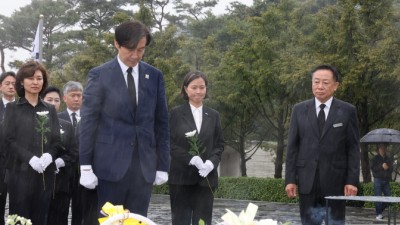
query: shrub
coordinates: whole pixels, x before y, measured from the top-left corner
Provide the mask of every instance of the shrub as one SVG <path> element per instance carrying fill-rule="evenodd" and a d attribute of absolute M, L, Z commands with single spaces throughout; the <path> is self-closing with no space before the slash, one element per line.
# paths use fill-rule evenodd
<path fill-rule="evenodd" d="M 265 178 L 245 177 L 219 177 L 219 186 L 215 193 L 215 198 L 262 201 L 286 203 L 298 203 L 298 198 L 293 199 L 289 199 L 286 195 L 284 184 L 284 179 Z M 373 196 L 373 182 L 361 183 L 359 189 L 358 196 Z M 347 206 L 360 207 L 373 208 L 374 204 L 371 202 L 348 201 Z M 154 186 L 153 193 L 156 194 L 169 194 L 168 185 L 164 184 L 159 186 Z M 400 184 L 392 181 L 391 186 L 392 196 L 400 196 Z"/>

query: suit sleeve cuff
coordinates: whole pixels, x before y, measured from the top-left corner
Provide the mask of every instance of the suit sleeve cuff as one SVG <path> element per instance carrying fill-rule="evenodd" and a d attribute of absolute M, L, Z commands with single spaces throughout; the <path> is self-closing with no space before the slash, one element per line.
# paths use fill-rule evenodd
<path fill-rule="evenodd" d="M 82 170 L 87 171 L 92 170 L 92 166 L 90 165 L 81 165 L 80 168 L 82 172 Z"/>

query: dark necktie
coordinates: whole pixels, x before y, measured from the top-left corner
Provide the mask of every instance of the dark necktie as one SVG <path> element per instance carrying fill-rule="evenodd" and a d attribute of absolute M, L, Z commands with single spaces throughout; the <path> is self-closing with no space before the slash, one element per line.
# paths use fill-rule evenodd
<path fill-rule="evenodd" d="M 322 133 L 322 131 L 324 127 L 325 121 L 325 114 L 324 109 L 326 105 L 324 104 L 322 104 L 318 107 L 320 107 L 320 111 L 319 111 L 317 119 L 318 123 L 319 131 L 321 135 Z"/>
<path fill-rule="evenodd" d="M 72 124 L 74 128 L 76 127 L 77 123 L 76 113 L 74 111 L 72 114 L 71 112 L 72 120 Z"/>
<path fill-rule="evenodd" d="M 134 112 L 136 112 L 136 106 L 137 108 L 136 101 L 136 91 L 134 79 L 132 73 L 133 68 L 131 67 L 129 67 L 127 71 L 128 90 L 132 101 L 133 107 Z"/>

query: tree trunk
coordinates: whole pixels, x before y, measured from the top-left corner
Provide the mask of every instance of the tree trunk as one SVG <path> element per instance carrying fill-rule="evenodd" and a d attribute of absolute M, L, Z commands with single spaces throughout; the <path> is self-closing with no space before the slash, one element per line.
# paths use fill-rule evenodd
<path fill-rule="evenodd" d="M 240 144 L 239 142 L 240 148 L 240 157 L 241 161 L 240 162 L 241 176 L 246 177 L 247 177 L 246 159 L 246 153 L 245 144 L 245 140 L 241 135 L 240 140 Z"/>
<path fill-rule="evenodd" d="M 275 169 L 274 178 L 282 178 L 283 162 L 283 155 L 285 147 L 284 141 L 285 139 L 285 126 L 283 120 L 279 122 L 278 127 L 277 146 L 276 156 L 275 165 Z"/>
<path fill-rule="evenodd" d="M 361 144 L 361 166 L 363 181 L 364 183 L 369 182 L 371 182 L 371 175 L 369 162 L 369 158 L 368 149 L 366 145 L 365 144 Z"/>
<path fill-rule="evenodd" d="M 360 144 L 361 152 L 361 157 L 360 155 L 361 163 L 361 171 L 364 184 L 366 182 L 371 182 L 371 177 L 370 166 L 369 161 L 370 161 L 368 152 L 368 148 L 366 144 Z M 358 108 L 359 112 L 360 130 L 360 138 L 369 131 L 369 127 L 368 108 L 367 99 L 364 99 L 363 101 Z"/>

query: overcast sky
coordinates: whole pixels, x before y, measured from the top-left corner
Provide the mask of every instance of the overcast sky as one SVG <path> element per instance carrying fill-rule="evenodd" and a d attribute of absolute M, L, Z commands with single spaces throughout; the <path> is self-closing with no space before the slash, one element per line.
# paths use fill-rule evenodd
<path fill-rule="evenodd" d="M 9 17 L 13 12 L 17 11 L 22 7 L 27 5 L 31 3 L 31 0 L 0 0 L 0 14 Z M 31 53 L 25 50 L 21 49 L 19 49 L 19 50 L 11 52 L 6 50 L 5 52 L 6 56 L 5 65 L 6 69 L 10 69 L 8 67 L 8 62 L 17 59 L 21 60 L 25 60 L 31 57 Z M 216 14 L 223 14 L 226 8 L 229 4 L 231 2 L 237 1 L 247 5 L 252 5 L 253 1 L 254 0 L 219 0 L 219 1 L 218 5 L 214 8 L 213 12 Z M 192 4 L 198 1 L 196 0 L 187 0 L 184 2 L 192 3 Z"/>
<path fill-rule="evenodd" d="M 0 14 L 7 16 L 10 16 L 14 11 L 19 9 L 19 8 L 24 6 L 30 4 L 31 0 L 0 0 Z M 247 5 L 252 5 L 253 1 L 254 0 L 219 0 L 219 1 L 218 5 L 213 9 L 214 13 L 219 14 L 223 13 L 230 2 L 232 2 L 237 1 Z M 185 2 L 192 3 L 192 4 L 198 1 L 194 0 L 185 0 Z"/>

